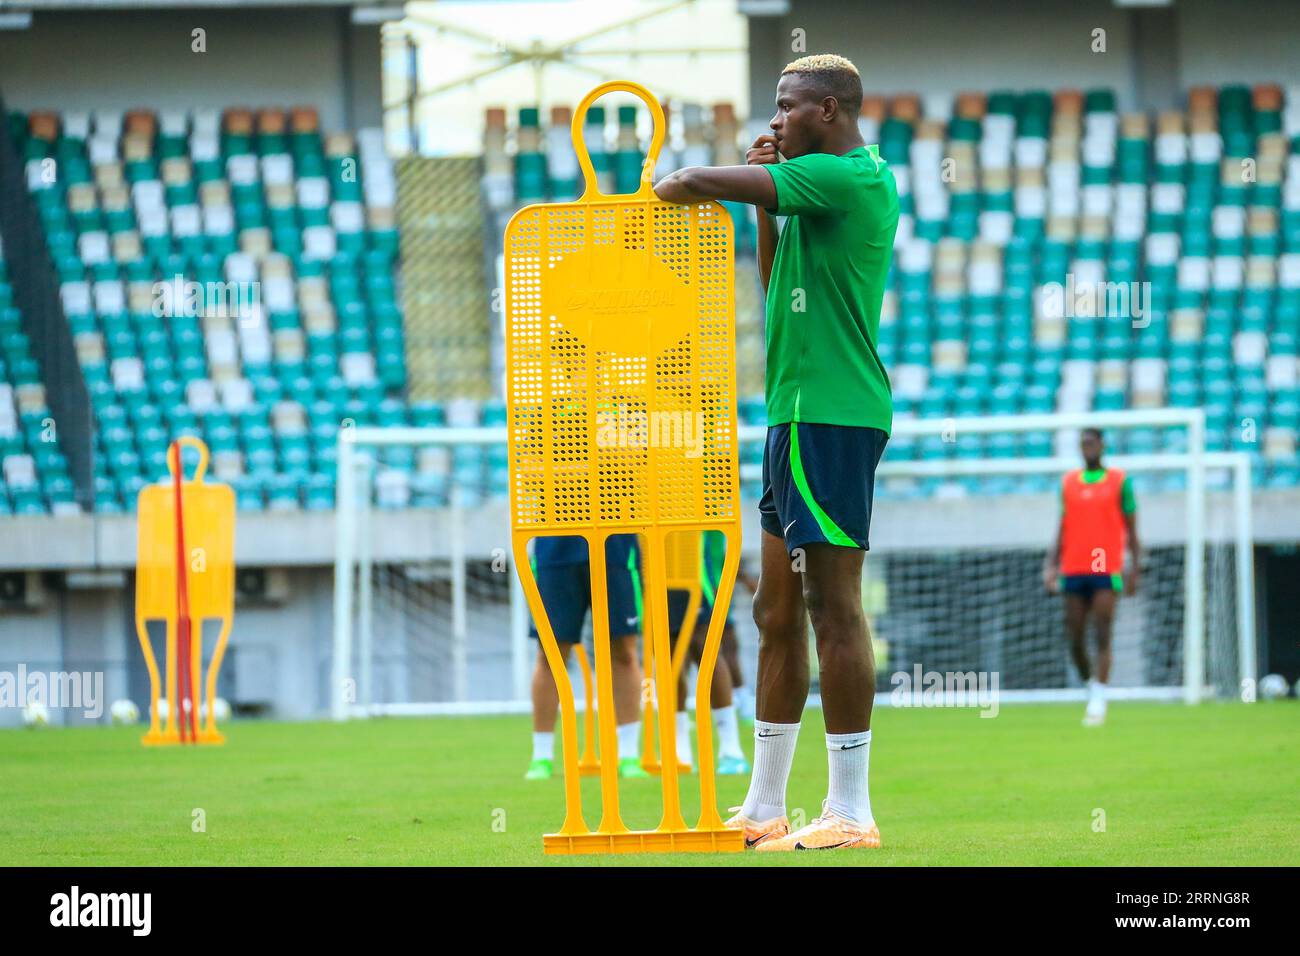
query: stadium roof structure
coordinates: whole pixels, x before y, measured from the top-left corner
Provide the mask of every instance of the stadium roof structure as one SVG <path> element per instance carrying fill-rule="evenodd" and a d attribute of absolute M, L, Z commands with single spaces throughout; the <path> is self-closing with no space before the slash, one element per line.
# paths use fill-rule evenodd
<path fill-rule="evenodd" d="M 487 62 L 474 64 L 468 71 L 440 78 L 436 83 L 421 83 L 413 96 L 413 102 L 425 101 L 448 92 L 465 89 L 486 78 L 520 66 L 532 69 L 536 103 L 544 101 L 544 78 L 551 67 L 562 66 L 605 82 L 621 77 L 607 62 L 610 58 L 680 61 L 684 58 L 715 54 L 744 56 L 749 52 L 746 43 L 727 38 L 715 43 L 711 35 L 690 34 L 667 45 L 657 41 L 640 41 L 625 32 L 652 21 L 663 22 L 669 15 L 695 9 L 695 0 L 662 0 L 649 4 L 621 4 L 628 8 L 605 22 L 585 22 L 579 13 L 569 25 L 573 33 L 510 40 L 480 23 L 467 23 L 445 15 L 439 4 L 417 2 L 409 4 L 401 21 L 385 28 L 392 38 L 404 34 L 417 46 L 432 37 L 447 36 L 482 50 L 480 57 Z M 662 75 L 654 84 L 662 92 L 674 92 L 674 80 Z M 402 102 L 389 102 L 385 108 L 401 107 Z M 679 88 L 691 89 L 689 78 Z"/>
<path fill-rule="evenodd" d="M 143 9 L 218 9 L 248 7 L 324 7 L 353 8 L 375 12 L 374 20 L 401 18 L 404 5 L 398 0 L 0 0 L 0 13 L 11 13 L 53 11 L 136 10 Z"/>

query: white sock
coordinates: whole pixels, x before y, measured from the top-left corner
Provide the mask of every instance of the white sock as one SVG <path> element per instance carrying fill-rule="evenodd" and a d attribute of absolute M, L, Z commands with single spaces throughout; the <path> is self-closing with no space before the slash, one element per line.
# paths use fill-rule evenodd
<path fill-rule="evenodd" d="M 554 732 L 533 732 L 533 759 L 553 759 L 554 753 Z"/>
<path fill-rule="evenodd" d="M 1104 703 L 1106 695 L 1106 685 L 1098 680 L 1094 678 L 1089 680 L 1088 690 L 1090 702 Z"/>
<path fill-rule="evenodd" d="M 620 759 L 639 756 L 640 720 L 635 720 L 628 723 L 617 726 L 617 738 L 618 754 Z"/>
<path fill-rule="evenodd" d="M 869 796 L 868 776 L 871 730 L 847 734 L 826 734 L 829 764 L 828 808 L 838 815 L 866 827 L 873 822 Z"/>
<path fill-rule="evenodd" d="M 676 739 L 677 757 L 679 764 L 693 765 L 691 745 L 689 716 L 687 711 L 678 711 L 676 715 Z"/>
<path fill-rule="evenodd" d="M 749 789 L 741 810 L 743 816 L 755 822 L 764 822 L 786 814 L 786 787 L 795 751 L 800 724 L 779 724 L 758 720 L 755 725 L 755 744 L 754 763 Z"/>
<path fill-rule="evenodd" d="M 717 735 L 717 751 L 720 758 L 744 758 L 739 738 L 739 725 L 736 710 L 734 705 L 712 709 L 712 717 Z"/>

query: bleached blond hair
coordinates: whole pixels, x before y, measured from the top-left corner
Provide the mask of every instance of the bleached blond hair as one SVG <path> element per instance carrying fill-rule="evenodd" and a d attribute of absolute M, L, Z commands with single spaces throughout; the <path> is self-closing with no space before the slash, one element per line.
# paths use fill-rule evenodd
<path fill-rule="evenodd" d="M 835 54 L 824 53 L 808 55 L 795 60 L 786 65 L 782 73 L 818 74 L 845 71 L 859 77 L 859 72 L 854 64 L 848 58 Z"/>
<path fill-rule="evenodd" d="M 848 58 L 835 54 L 824 53 L 804 56 L 787 64 L 783 70 L 782 75 L 796 74 L 807 77 L 813 82 L 819 93 L 836 97 L 842 111 L 855 118 L 861 109 L 862 97 L 862 86 L 859 71 Z"/>

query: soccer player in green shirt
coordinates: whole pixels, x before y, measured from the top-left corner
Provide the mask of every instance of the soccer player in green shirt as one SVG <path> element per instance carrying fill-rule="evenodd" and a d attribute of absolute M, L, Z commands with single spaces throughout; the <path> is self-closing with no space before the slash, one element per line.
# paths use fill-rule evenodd
<path fill-rule="evenodd" d="M 760 136 L 749 150 L 745 167 L 687 167 L 664 178 L 655 188 L 660 199 L 678 204 L 727 199 L 757 206 L 759 270 L 766 287 L 768 435 L 763 467 L 761 572 L 753 612 L 760 633 L 754 766 L 748 796 L 729 825 L 744 829 L 746 844 L 765 851 L 878 847 L 881 839 L 868 800 L 868 760 L 875 677 L 871 644 L 861 601 L 861 571 L 868 540 L 875 472 L 893 423 L 890 384 L 876 347 L 880 311 L 899 213 L 895 179 L 874 145 L 864 144 L 857 125 L 863 91 L 857 69 L 843 57 L 823 54 L 801 58 L 786 66 L 778 84 L 771 135 Z M 810 617 L 816 638 L 829 764 L 829 787 L 822 814 L 807 826 L 790 833 L 786 815 L 786 786 L 810 681 L 806 623 Z M 775 218 L 785 218 L 778 237 Z"/>

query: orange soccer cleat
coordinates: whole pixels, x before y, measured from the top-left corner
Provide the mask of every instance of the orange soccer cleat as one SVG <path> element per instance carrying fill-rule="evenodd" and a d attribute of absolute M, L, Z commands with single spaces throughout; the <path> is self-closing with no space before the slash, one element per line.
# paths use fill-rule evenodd
<path fill-rule="evenodd" d="M 762 822 L 757 822 L 750 820 L 739 813 L 741 807 L 733 807 L 728 811 L 735 814 L 724 823 L 727 828 L 743 830 L 745 847 L 749 849 L 758 848 L 768 842 L 786 837 L 789 833 L 789 821 L 784 815 Z"/>
<path fill-rule="evenodd" d="M 880 834 L 874 821 L 866 827 L 832 813 L 824 801 L 821 815 L 802 828 L 781 838 L 766 841 L 756 847 L 759 851 L 774 852 L 797 850 L 818 850 L 862 848 L 879 848 L 881 844 Z"/>

